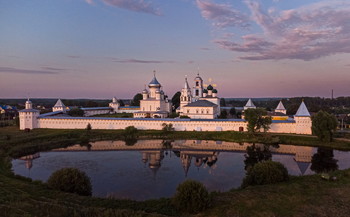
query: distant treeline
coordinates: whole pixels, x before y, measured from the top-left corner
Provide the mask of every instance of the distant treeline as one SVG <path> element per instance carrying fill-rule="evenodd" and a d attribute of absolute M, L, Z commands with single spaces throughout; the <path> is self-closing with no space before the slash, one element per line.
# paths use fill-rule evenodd
<path fill-rule="evenodd" d="M 62 99 L 62 102 L 67 106 L 89 107 L 107 107 L 108 105 L 111 101 L 111 99 Z M 52 108 L 55 104 L 57 101 L 57 99 L 43 98 L 32 98 L 34 99 L 30 99 L 35 107 L 39 106 L 47 108 Z M 16 106 L 20 109 L 24 108 L 24 104 L 27 99 L 0 99 L 0 105 L 11 105 Z M 123 106 L 125 101 L 125 103 L 129 103 L 130 102 L 129 98 L 124 100 L 120 100 L 121 105 Z"/>

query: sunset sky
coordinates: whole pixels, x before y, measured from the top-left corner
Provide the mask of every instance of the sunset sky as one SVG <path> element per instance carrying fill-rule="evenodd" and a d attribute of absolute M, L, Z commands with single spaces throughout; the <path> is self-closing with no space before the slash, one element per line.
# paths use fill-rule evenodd
<path fill-rule="evenodd" d="M 332 88 L 336 96 L 350 96 L 350 1 L 286 0 L 99 0 L 0 0 L 0 98 L 22 98 L 26 97 L 67 98 L 131 98 L 151 81 L 154 70 L 166 93 L 171 97 L 183 87 L 185 74 L 192 82 L 198 70 L 206 84 L 210 77 L 217 86 L 220 97 L 278 97 L 311 96 L 330 97 Z"/>

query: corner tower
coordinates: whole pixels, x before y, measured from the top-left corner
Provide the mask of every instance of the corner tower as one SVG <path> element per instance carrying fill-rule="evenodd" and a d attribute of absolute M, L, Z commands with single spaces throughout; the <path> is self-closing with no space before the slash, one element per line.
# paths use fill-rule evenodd
<path fill-rule="evenodd" d="M 312 125 L 311 116 L 303 100 L 301 104 L 299 107 L 297 112 L 294 117 L 295 123 L 296 121 L 296 134 L 307 134 L 311 135 L 312 134 L 312 130 L 311 129 Z"/>
<path fill-rule="evenodd" d="M 32 102 L 28 99 L 25 104 L 25 109 L 19 111 L 20 129 L 21 130 L 38 128 L 38 121 L 37 119 L 39 115 L 39 110 L 33 109 L 32 104 Z"/>

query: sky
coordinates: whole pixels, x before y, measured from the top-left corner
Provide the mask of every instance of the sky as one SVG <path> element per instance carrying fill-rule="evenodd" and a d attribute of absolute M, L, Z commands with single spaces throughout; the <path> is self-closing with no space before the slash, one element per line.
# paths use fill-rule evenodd
<path fill-rule="evenodd" d="M 122 99 L 131 98 L 143 89 L 152 79 L 154 71 L 166 94 L 171 97 L 184 86 L 184 80 L 187 75 L 190 85 L 194 84 L 193 80 L 198 72 L 207 85 L 210 78 L 217 87 L 219 97 L 232 97 L 237 98 L 313 96 L 330 97 L 332 88 L 335 96 L 350 96 L 350 1 L 330 0 L 326 1 L 310 0 L 124 0 L 0 0 L 0 98 L 111 98 L 115 96 Z"/>

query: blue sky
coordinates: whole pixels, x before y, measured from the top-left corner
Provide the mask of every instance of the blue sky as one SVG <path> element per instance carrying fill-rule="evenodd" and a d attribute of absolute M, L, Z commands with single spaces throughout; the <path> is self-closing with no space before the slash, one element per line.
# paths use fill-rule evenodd
<path fill-rule="evenodd" d="M 211 0 L 32 0 L 0 0 L 0 98 L 21 97 L 81 98 L 131 98 L 136 93 L 141 91 L 152 78 L 154 69 L 165 91 L 170 97 L 183 86 L 185 74 L 191 82 L 198 70 L 206 83 L 210 77 L 216 83 L 221 97 L 273 97 L 314 96 L 329 97 L 333 88 L 336 96 L 348 96 L 350 92 L 350 57 L 350 2 L 334 0 L 325 1 L 299 0 L 237 0 L 231 1 Z"/>

